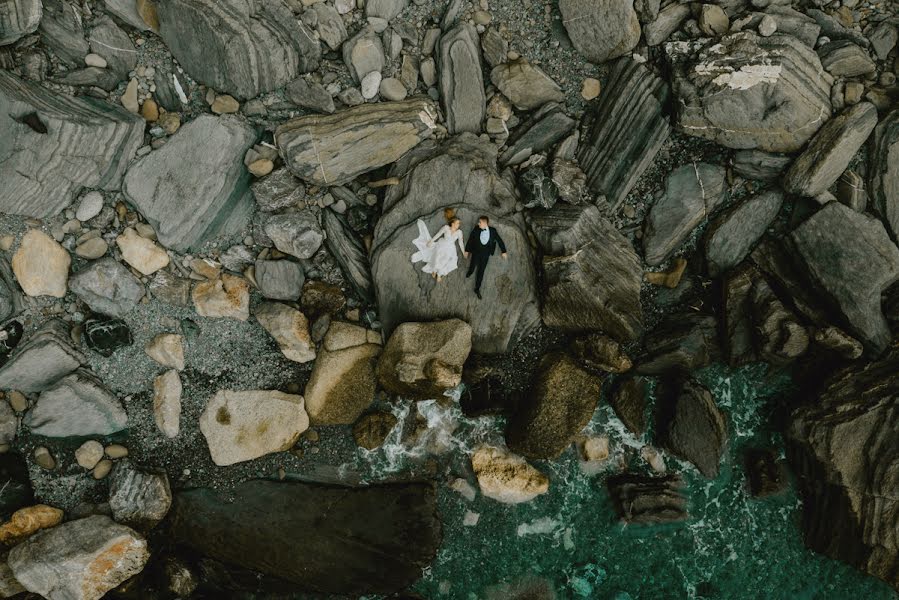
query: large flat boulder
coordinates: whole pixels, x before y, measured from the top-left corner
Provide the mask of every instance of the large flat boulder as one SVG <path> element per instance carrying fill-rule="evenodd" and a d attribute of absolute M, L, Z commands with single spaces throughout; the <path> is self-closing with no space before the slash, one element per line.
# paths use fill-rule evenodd
<path fill-rule="evenodd" d="M 20 79 L 8 71 L 0 70 L 0 155 L 0 212 L 39 218 L 54 216 L 71 203 L 79 191 L 85 187 L 118 190 L 128 164 L 143 141 L 145 122 L 139 117 L 128 112 L 124 108 L 86 97 L 74 97 L 56 93 L 36 84 Z"/>
<path fill-rule="evenodd" d="M 283 86 L 301 74 L 315 70 L 321 60 L 321 48 L 319 42 L 302 22 L 295 18 L 283 0 L 268 0 L 264 2 L 247 2 L 243 0 L 168 0 L 158 4 L 159 34 L 177 60 L 194 79 L 219 91 L 226 92 L 240 99 L 248 99 Z"/>
<path fill-rule="evenodd" d="M 244 152 L 256 141 L 256 132 L 242 120 L 233 116 L 201 115 L 178 130 L 163 147 L 142 158 L 129 169 L 123 185 L 124 194 L 154 228 L 160 241 L 164 246 L 183 251 L 216 237 L 233 234 L 243 229 L 255 205 L 248 187 L 250 175 L 243 163 Z"/>
<path fill-rule="evenodd" d="M 430 144 L 410 154 L 397 164 L 391 173 L 400 178 L 400 183 L 386 191 L 381 218 L 376 225 L 371 255 L 372 273 L 384 331 L 388 336 L 400 322 L 458 318 L 472 325 L 472 351 L 484 353 L 503 353 L 512 341 L 535 325 L 538 319 L 534 265 L 522 217 L 516 212 L 517 192 L 510 174 L 499 174 L 496 165 L 496 146 L 464 133 L 439 145 Z M 481 300 L 474 293 L 474 281 L 464 277 L 469 262 L 459 254 L 459 269 L 450 273 L 439 283 L 409 260 L 415 249 L 412 242 L 418 235 L 416 220 L 422 218 L 433 234 L 445 223 L 444 210 L 451 206 L 462 221 L 463 235 L 467 238 L 481 214 L 487 215 L 507 246 L 508 258 L 503 260 L 497 251 L 486 268 Z"/>
<path fill-rule="evenodd" d="M 895 109 L 884 117 L 875 129 L 869 160 L 869 192 L 874 208 L 881 216 L 894 240 L 899 239 L 899 109 Z"/>
<path fill-rule="evenodd" d="M 303 591 L 354 596 L 373 594 L 391 594 L 415 583 L 435 556 L 442 536 L 434 486 L 426 483 L 383 484 L 357 488 L 310 483 L 250 480 L 237 487 L 231 500 L 220 497 L 212 489 L 202 488 L 178 493 L 173 509 L 172 534 L 175 540 L 203 555 L 289 581 Z"/>
<path fill-rule="evenodd" d="M 717 39 L 667 43 L 666 50 L 673 69 L 673 86 L 677 99 L 677 125 L 684 133 L 711 140 L 726 147 L 738 149 L 758 149 L 771 152 L 793 152 L 799 150 L 829 118 L 831 113 L 831 78 L 824 73 L 819 59 L 813 50 L 794 37 L 780 34 L 764 38 L 748 30 Z"/>
<path fill-rule="evenodd" d="M 748 254 L 765 232 L 780 210 L 783 200 L 783 193 L 779 190 L 773 189 L 762 192 L 744 200 L 727 211 L 711 223 L 706 231 L 704 245 L 707 266 L 710 276 L 715 277 L 738 265 Z"/>
<path fill-rule="evenodd" d="M 275 132 L 275 140 L 286 166 L 299 178 L 317 185 L 337 185 L 348 182 L 360 175 L 395 161 L 424 140 L 431 137 L 436 126 L 436 108 L 429 99 L 418 97 L 399 102 L 368 103 L 327 115 L 308 115 L 295 118 L 279 126 Z"/>

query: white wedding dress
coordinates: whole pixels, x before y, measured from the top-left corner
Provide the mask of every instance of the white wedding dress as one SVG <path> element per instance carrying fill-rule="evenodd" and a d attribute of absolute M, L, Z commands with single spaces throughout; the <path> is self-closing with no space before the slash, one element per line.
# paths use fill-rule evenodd
<path fill-rule="evenodd" d="M 444 276 L 457 268 L 458 257 L 455 246 L 456 241 L 463 254 L 464 250 L 461 230 L 452 231 L 448 225 L 444 225 L 432 239 L 426 225 L 420 218 L 417 222 L 419 235 L 413 242 L 417 250 L 411 257 L 412 263 L 425 262 L 422 271 L 426 273 L 435 273 L 439 276 Z"/>

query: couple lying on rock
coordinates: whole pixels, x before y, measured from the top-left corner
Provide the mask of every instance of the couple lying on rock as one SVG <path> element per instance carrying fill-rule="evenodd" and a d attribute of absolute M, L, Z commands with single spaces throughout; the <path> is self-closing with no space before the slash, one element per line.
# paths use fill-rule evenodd
<path fill-rule="evenodd" d="M 489 218 L 485 215 L 480 216 L 466 243 L 463 239 L 460 220 L 450 208 L 444 212 L 448 222 L 432 238 L 426 225 L 421 219 L 417 220 L 419 235 L 413 242 L 417 250 L 411 257 L 413 263 L 424 262 L 423 272 L 432 274 L 439 282 L 443 277 L 457 268 L 457 255 L 455 244 L 458 243 L 459 249 L 469 261 L 466 278 L 475 273 L 475 293 L 479 299 L 482 298 L 480 290 L 487 264 L 498 244 L 503 259 L 508 258 L 505 244 L 495 228 L 489 225 Z"/>

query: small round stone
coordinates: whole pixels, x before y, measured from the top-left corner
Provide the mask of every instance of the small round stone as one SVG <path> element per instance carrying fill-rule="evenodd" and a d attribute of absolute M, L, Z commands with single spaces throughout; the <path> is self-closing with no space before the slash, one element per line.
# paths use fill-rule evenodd
<path fill-rule="evenodd" d="M 95 191 L 89 191 L 80 201 L 75 213 L 75 217 L 83 223 L 93 218 L 99 214 L 103 208 L 104 200 L 102 193 Z"/>
<path fill-rule="evenodd" d="M 108 245 L 106 241 L 99 237 L 95 237 L 87 240 L 75 248 L 75 254 L 80 257 L 89 260 L 93 260 L 104 256 L 108 250 Z"/>
<path fill-rule="evenodd" d="M 56 463 L 48 448 L 42 446 L 36 447 L 33 454 L 35 462 L 38 466 L 46 470 L 50 470 L 55 469 Z"/>
<path fill-rule="evenodd" d="M 584 99 L 589 101 L 598 97 L 601 89 L 599 80 L 592 78 L 585 78 L 582 84 L 581 94 Z"/>
<path fill-rule="evenodd" d="M 88 440 L 75 451 L 76 462 L 83 468 L 87 470 L 93 469 L 103 458 L 104 449 L 102 444 L 95 440 Z"/>
<path fill-rule="evenodd" d="M 12 391 L 7 394 L 8 402 L 15 412 L 24 412 L 28 407 L 28 403 L 26 397 L 20 391 Z"/>
<path fill-rule="evenodd" d="M 268 159 L 258 159 L 250 164 L 248 167 L 249 172 L 258 178 L 269 174 L 273 169 L 273 162 Z"/>
<path fill-rule="evenodd" d="M 94 479 L 99 480 L 104 478 L 110 473 L 113 464 L 111 460 L 107 459 L 103 459 L 95 466 L 93 470 L 92 475 Z"/>
<path fill-rule="evenodd" d="M 406 88 L 398 78 L 384 78 L 380 84 L 380 95 L 387 100 L 398 101 L 405 99 L 407 92 Z"/>
<path fill-rule="evenodd" d="M 372 71 L 363 77 L 361 84 L 361 91 L 363 99 L 372 99 L 378 94 L 382 77 L 380 72 L 376 71 Z"/>
<path fill-rule="evenodd" d="M 111 459 L 119 459 L 128 456 L 128 449 L 124 446 L 120 444 L 111 444 L 105 448 L 105 452 L 107 457 Z"/>

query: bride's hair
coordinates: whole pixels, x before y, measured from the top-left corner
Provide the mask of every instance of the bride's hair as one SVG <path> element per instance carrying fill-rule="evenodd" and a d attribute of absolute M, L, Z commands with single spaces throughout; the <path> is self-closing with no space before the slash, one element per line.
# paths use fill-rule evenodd
<path fill-rule="evenodd" d="M 456 218 L 456 212 L 454 208 L 444 208 L 444 216 L 446 221 L 448 225 L 452 223 Z"/>

